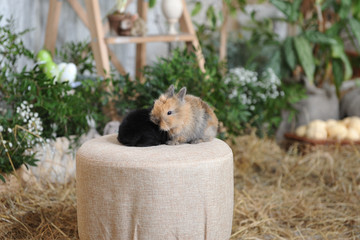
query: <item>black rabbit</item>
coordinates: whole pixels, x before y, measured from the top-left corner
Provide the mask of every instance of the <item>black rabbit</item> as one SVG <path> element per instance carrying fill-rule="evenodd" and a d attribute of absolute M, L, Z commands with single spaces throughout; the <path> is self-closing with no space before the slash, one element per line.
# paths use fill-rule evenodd
<path fill-rule="evenodd" d="M 164 144 L 168 141 L 168 133 L 159 129 L 159 126 L 150 121 L 150 113 L 151 109 L 139 109 L 131 112 L 124 118 L 119 127 L 118 138 L 117 136 L 118 141 L 124 145 L 129 146 L 137 146 L 142 147 L 159 145 Z"/>

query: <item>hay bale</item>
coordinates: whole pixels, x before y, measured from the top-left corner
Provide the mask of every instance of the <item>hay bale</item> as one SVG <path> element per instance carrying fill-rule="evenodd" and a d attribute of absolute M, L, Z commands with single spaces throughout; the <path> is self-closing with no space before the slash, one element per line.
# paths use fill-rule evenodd
<path fill-rule="evenodd" d="M 287 153 L 279 148 L 273 140 L 265 139 L 259 139 L 253 135 L 237 137 L 233 142 L 229 141 L 234 153 L 235 195 L 234 214 L 231 239 L 360 239 L 360 158 L 359 147 L 350 145 L 346 146 L 335 145 L 330 147 L 323 146 L 305 155 L 299 154 L 298 148 L 294 145 Z M 0 195 L 0 239 L 78 239 L 77 228 L 76 209 L 75 178 L 63 184 L 47 182 L 47 176 L 43 175 L 35 183 L 31 183 L 11 193 L 6 192 Z"/>
<path fill-rule="evenodd" d="M 360 237 L 360 197 L 359 191 L 360 187 L 360 175 L 358 171 L 360 164 L 359 148 L 351 145 L 344 147 L 337 146 L 320 148 L 306 155 L 299 155 L 298 148 L 294 147 L 287 152 L 282 151 L 272 140 L 261 140 L 253 136 L 245 136 L 236 139 L 236 144 L 232 145 L 235 158 L 235 204 L 232 239 L 324 239 L 324 235 L 328 239 L 356 239 Z"/>
<path fill-rule="evenodd" d="M 54 184 L 46 180 L 44 175 L 44 179 L 31 182 L 27 185 L 14 190 L 13 192 L 0 193 L 0 239 L 78 239 L 77 228 L 76 208 L 75 181 L 74 177 L 71 181 L 62 184 L 58 183 Z"/>

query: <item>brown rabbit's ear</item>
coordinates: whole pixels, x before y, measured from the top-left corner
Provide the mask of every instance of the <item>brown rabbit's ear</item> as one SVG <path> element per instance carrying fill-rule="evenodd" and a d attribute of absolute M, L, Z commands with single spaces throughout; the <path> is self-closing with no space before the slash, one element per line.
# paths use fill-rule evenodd
<path fill-rule="evenodd" d="M 173 97 L 175 93 L 174 92 L 174 85 L 170 85 L 170 86 L 165 93 L 166 96 L 169 97 Z"/>
<path fill-rule="evenodd" d="M 182 101 L 183 101 L 186 94 L 186 89 L 187 91 L 186 87 L 182 87 L 184 88 L 181 88 L 177 95 L 177 96 L 181 102 Z"/>

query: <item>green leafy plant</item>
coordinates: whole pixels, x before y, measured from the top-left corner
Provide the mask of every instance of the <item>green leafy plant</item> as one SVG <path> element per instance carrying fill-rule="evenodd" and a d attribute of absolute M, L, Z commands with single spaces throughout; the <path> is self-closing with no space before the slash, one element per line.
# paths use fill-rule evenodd
<path fill-rule="evenodd" d="M 294 84 L 289 85 L 282 82 L 270 67 L 265 70 L 257 72 L 240 67 L 229 69 L 228 77 L 224 82 L 229 82 L 229 78 L 238 83 L 240 87 L 236 89 L 235 88 L 229 98 L 239 98 L 242 104 L 246 106 L 246 111 L 250 112 L 248 122 L 249 125 L 256 128 L 258 135 L 263 136 L 264 134 L 269 135 L 275 134 L 274 133 L 281 121 L 281 111 L 285 109 L 289 109 L 293 115 L 296 111 L 292 108 L 292 104 L 298 101 L 304 97 L 304 92 L 300 85 Z"/>
<path fill-rule="evenodd" d="M 33 105 L 29 105 L 25 100 L 16 109 L 16 114 L 13 114 L 12 118 L 5 117 L 0 119 L 0 173 L 7 173 L 11 172 L 19 168 L 22 164 L 36 166 L 36 162 L 35 153 L 30 149 L 36 144 L 42 144 L 44 140 L 41 136 L 43 130 L 42 123 L 38 113 L 32 111 Z M 0 174 L 0 180 L 5 181 L 4 177 Z"/>
<path fill-rule="evenodd" d="M 37 158 L 32 149 L 37 144 L 41 144 L 48 140 L 60 136 L 70 137 L 76 135 L 75 142 L 77 138 L 89 130 L 87 118 L 102 119 L 101 104 L 102 92 L 96 94 L 102 83 L 99 79 L 91 80 L 84 80 L 79 88 L 74 89 L 68 82 L 59 83 L 54 78 L 48 78 L 44 72 L 35 64 L 34 54 L 24 46 L 21 38 L 27 31 L 16 33 L 14 29 L 13 20 L 8 20 L 4 26 L 0 26 L 0 64 L 1 68 L 0 77 L 0 110 L 1 114 L 0 121 L 0 174 L 9 173 L 23 165 L 35 165 Z M 19 58 L 24 58 L 35 66 L 31 68 L 25 67 L 19 68 Z M 84 69 L 91 70 L 84 59 L 77 58 Z M 78 50 L 85 46 L 76 47 L 74 44 L 71 49 Z M 76 56 L 72 53 L 67 56 Z M 5 179 L 0 175 L 1 180 Z"/>
<path fill-rule="evenodd" d="M 67 62 L 67 63 L 71 62 L 75 64 L 77 67 L 78 73 L 82 75 L 86 74 L 89 75 L 94 74 L 95 67 L 94 62 L 94 57 L 91 50 L 90 43 L 86 41 L 82 41 L 84 42 L 69 42 L 64 44 L 60 50 L 56 51 L 56 54 L 55 59 L 59 61 Z"/>
<path fill-rule="evenodd" d="M 274 25 L 272 19 L 264 19 L 260 21 L 256 20 L 256 13 L 254 10 L 250 15 L 252 23 L 247 26 L 242 26 L 242 30 L 246 31 L 250 33 L 250 37 L 248 38 L 243 37 L 241 33 L 235 32 L 229 35 L 229 41 L 227 47 L 227 62 L 229 69 L 238 67 L 242 67 L 249 70 L 254 71 L 259 73 L 265 71 L 270 67 L 278 77 L 282 79 L 282 64 L 286 64 L 281 60 L 281 43 L 278 36 L 273 29 Z"/>
<path fill-rule="evenodd" d="M 230 34 L 229 39 L 227 53 L 227 63 L 229 70 L 243 85 L 240 95 L 246 105 L 251 117 L 249 119 L 250 125 L 256 127 L 258 135 L 273 135 L 275 132 L 281 120 L 281 110 L 290 110 L 290 116 L 294 117 L 296 113 L 293 104 L 306 97 L 305 90 L 301 85 L 292 81 L 286 81 L 287 70 L 282 67 L 286 63 L 282 56 L 282 43 L 273 29 L 273 21 L 270 19 L 256 20 L 256 11 L 250 14 L 251 20 L 251 24 L 242 27 L 242 30 L 250 32 L 249 38 L 239 37 L 240 33 L 236 32 Z"/>
<path fill-rule="evenodd" d="M 360 21 L 351 14 L 352 4 L 359 4 L 359 1 L 343 0 L 345 1 L 319 0 L 315 1 L 315 4 L 306 5 L 303 3 L 308 1 L 297 0 L 291 1 L 269 0 L 273 5 L 283 12 L 285 17 L 282 20 L 290 24 L 293 30 L 291 34 L 282 43 L 282 57 L 286 64 L 282 66 L 286 68 L 288 76 L 293 77 L 300 72 L 307 77 L 308 80 L 318 86 L 321 86 L 326 80 L 334 83 L 338 93 L 342 82 L 349 79 L 352 75 L 352 70 L 350 61 L 344 50 L 344 39 L 350 39 L 354 46 L 357 47 L 360 42 Z"/>
<path fill-rule="evenodd" d="M 212 28 L 214 31 L 218 26 L 220 21 L 220 23 L 223 21 L 225 16 L 221 8 L 219 11 L 213 4 L 209 4 L 205 10 L 206 16 L 208 22 L 204 24 L 209 24 Z M 241 10 L 244 11 L 244 7 L 246 6 L 246 0 L 223 0 L 222 3 L 228 10 L 230 16 L 236 16 L 237 10 Z M 203 2 L 201 1 L 194 1 L 194 6 L 191 12 L 191 16 L 195 16 L 201 12 L 203 8 Z M 261 2 L 263 1 L 258 1 Z"/>
<path fill-rule="evenodd" d="M 75 90 L 67 82 L 63 83 L 55 82 L 55 79 L 49 79 L 37 66 L 30 70 L 23 69 L 18 73 L 12 73 L 5 78 L 5 75 L 0 79 L 1 91 L 7 104 L 7 116 L 11 119 L 17 113 L 13 111 L 21 102 L 26 101 L 33 105 L 33 109 L 37 112 L 42 120 L 44 128 L 42 135 L 45 138 L 53 138 L 59 136 L 69 137 L 73 135 L 79 136 L 88 131 L 87 117 L 93 117 L 98 109 L 94 108 L 94 104 L 89 101 L 95 97 L 89 98 L 94 89 L 89 89 L 92 84 L 88 81 L 83 83 L 85 85 Z M 86 92 L 80 89 L 89 87 Z"/>
<path fill-rule="evenodd" d="M 203 50 L 208 51 L 215 53 L 216 52 L 220 54 L 220 59 L 224 59 L 226 55 L 227 35 L 228 37 L 227 28 L 227 24 L 230 17 L 236 17 L 239 11 L 246 13 L 245 8 L 247 1 L 245 0 L 221 0 L 222 5 L 220 9 L 219 8 L 218 3 L 208 5 L 205 11 L 207 21 L 200 23 L 195 23 L 197 30 L 197 35 Z M 194 17 L 204 9 L 202 1 L 194 1 L 193 8 L 190 15 Z M 256 2 L 260 3 L 265 0 L 259 0 Z"/>
<path fill-rule="evenodd" d="M 107 104 L 110 98 L 110 94 L 104 90 L 111 84 L 110 79 L 104 81 L 98 77 L 93 77 L 96 68 L 94 64 L 94 58 L 89 42 L 85 41 L 80 42 L 69 42 L 64 44 L 61 49 L 56 52 L 56 61 L 70 62 L 74 63 L 77 67 L 78 72 L 77 79 L 78 80 L 77 85 L 73 92 L 85 101 L 88 106 L 92 106 L 92 113 L 91 117 L 95 120 L 97 129 L 100 133 L 104 130 L 104 125 L 109 121 L 109 117 L 103 113 L 103 109 Z"/>
<path fill-rule="evenodd" d="M 25 152 L 28 148 L 28 143 L 32 141 L 35 143 L 39 135 L 30 131 L 22 126 L 25 124 L 24 120 L 26 116 L 22 116 L 20 111 L 16 110 L 21 107 L 19 102 L 17 108 L 14 105 L 10 110 L 9 104 L 6 100 L 8 96 L 5 91 L 6 84 L 12 81 L 20 81 L 12 76 L 17 69 L 17 62 L 18 58 L 23 57 L 33 58 L 33 53 L 24 47 L 24 43 L 19 38 L 27 32 L 27 31 L 16 33 L 13 30 L 14 26 L 14 22 L 12 19 L 8 19 L 5 25 L 0 27 L 0 65 L 1 69 L 0 76 L 0 111 L 1 115 L 0 120 L 0 178 L 3 182 L 5 180 L 1 173 L 8 173 L 18 168 L 23 164 L 28 165 L 34 165 L 36 161 L 32 153 L 25 154 Z M 27 124 L 31 125 L 39 122 L 29 121 L 26 119 Z M 41 124 L 37 124 L 38 128 L 42 128 Z M 35 121 L 37 116 L 32 115 Z M 4 18 L 0 15 L 0 21 Z M 26 112 L 29 114 L 30 110 Z"/>

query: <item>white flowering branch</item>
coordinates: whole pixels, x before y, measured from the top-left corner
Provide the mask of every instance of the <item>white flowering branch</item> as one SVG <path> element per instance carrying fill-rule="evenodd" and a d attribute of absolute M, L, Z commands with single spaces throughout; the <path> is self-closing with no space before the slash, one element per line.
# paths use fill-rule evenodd
<path fill-rule="evenodd" d="M 16 110 L 17 114 L 22 118 L 23 123 L 27 125 L 28 128 L 17 124 L 12 128 L 8 128 L 7 131 L 8 133 L 13 134 L 16 142 L 16 148 L 13 149 L 13 142 L 4 140 L 4 136 L 2 133 L 4 130 L 3 126 L 0 126 L 0 135 L 1 145 L 4 147 L 6 155 L 9 160 L 11 166 L 15 175 L 18 178 L 15 167 L 11 157 L 11 153 L 17 152 L 21 145 L 21 144 L 26 138 L 28 143 L 23 145 L 24 149 L 31 148 L 35 143 L 44 142 L 44 140 L 41 136 L 42 130 L 43 130 L 42 126 L 42 122 L 40 118 L 39 119 L 39 114 L 35 112 L 35 113 L 31 111 L 34 105 L 30 104 L 30 106 L 27 101 L 23 101 L 20 105 Z M 19 142 L 18 138 L 18 132 L 20 129 L 26 133 Z M 32 137 L 39 139 L 41 141 L 35 141 Z M 29 135 L 33 136 L 29 138 Z"/>
<path fill-rule="evenodd" d="M 7 149 L 6 144 L 5 146 L 5 141 L 4 141 L 2 133 L 0 131 L 0 137 L 1 143 L 4 147 L 5 151 L 10 163 L 14 173 L 17 179 L 20 180 L 20 179 L 17 173 L 14 165 L 8 150 Z"/>
<path fill-rule="evenodd" d="M 259 76 L 258 73 L 241 67 L 237 67 L 229 70 L 230 76 L 225 81 L 225 83 L 229 83 L 231 80 L 231 76 L 235 77 L 235 81 L 238 83 L 242 90 L 241 94 L 237 91 L 239 90 L 235 88 L 228 98 L 232 98 L 239 97 L 244 105 L 248 106 L 248 110 L 255 111 L 256 104 L 263 102 L 265 102 L 270 99 L 275 99 L 279 97 L 282 97 L 286 94 L 280 89 L 281 83 L 280 79 L 279 79 L 270 67 Z"/>
<path fill-rule="evenodd" d="M 41 139 L 42 140 L 44 139 L 39 135 L 30 131 L 27 129 L 19 125 L 15 125 L 14 130 L 14 135 L 16 139 L 17 131 L 19 129 L 20 129 L 32 135 Z"/>

